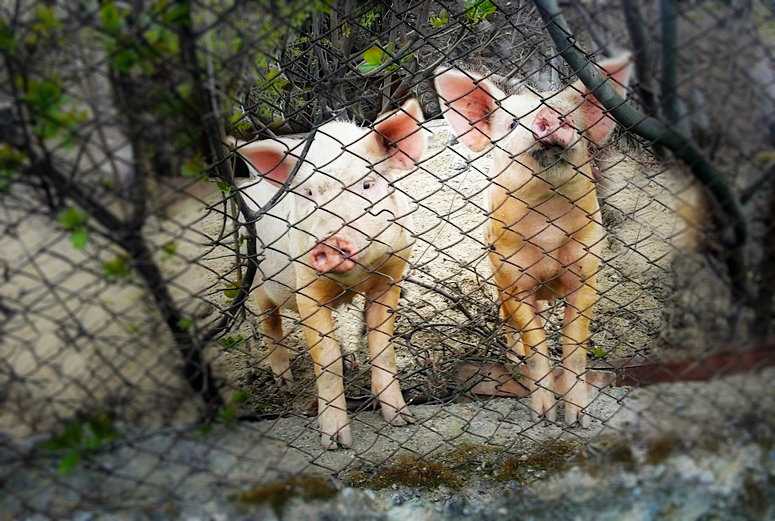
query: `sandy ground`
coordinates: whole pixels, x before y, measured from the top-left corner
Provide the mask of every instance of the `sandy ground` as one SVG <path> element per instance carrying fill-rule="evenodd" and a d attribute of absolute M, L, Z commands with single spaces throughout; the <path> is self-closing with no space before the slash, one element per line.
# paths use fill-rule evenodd
<path fill-rule="evenodd" d="M 35 203 L 20 194 L 0 209 L 5 232 L 0 239 L 0 260 L 5 280 L 0 296 L 11 310 L 0 349 L 0 428 L 16 438 L 49 431 L 77 413 L 84 415 L 103 410 L 141 425 L 182 425 L 196 419 L 197 403 L 177 373 L 180 361 L 137 276 L 106 281 L 101 264 L 121 254 L 95 235 L 81 252 L 70 246 L 68 234 L 44 215 L 29 211 Z M 676 359 L 710 351 L 720 341 L 729 300 L 723 285 L 703 254 L 680 248 L 697 242 L 696 226 L 688 227 L 675 210 L 688 207 L 702 226 L 697 191 L 675 170 L 665 170 L 615 142 L 600 154 L 600 190 L 608 236 L 600 276 L 600 302 L 596 308 L 591 345 L 605 359 L 641 353 Z M 503 362 L 490 341 L 471 332 L 470 323 L 448 298 L 423 286 L 432 285 L 453 296 L 462 296 L 462 304 L 489 329 L 497 331 L 497 313 L 480 231 L 486 217 L 484 197 L 488 158 L 469 163 L 467 149 L 455 143 L 444 121 L 427 122 L 431 138 L 424 162 L 400 183 L 417 207 L 413 215 L 416 239 L 407 276 L 421 284 L 406 281 L 398 315 L 395 343 L 407 397 L 443 397 L 455 393 L 454 363 L 462 358 Z M 239 279 L 227 237 L 231 230 L 228 205 L 218 203 L 220 195 L 212 183 L 191 183 L 147 225 L 146 234 L 157 249 L 157 259 L 170 283 L 170 291 L 195 327 L 205 328 L 226 305 L 228 284 Z M 228 335 L 243 341 L 228 349 L 215 342 L 207 351 L 228 399 L 236 390 L 250 397 L 240 408 L 240 414 L 281 414 L 308 407 L 314 392 L 310 363 L 293 313 L 285 319 L 286 344 L 297 355 L 292 365 L 299 383 L 292 394 L 275 386 L 268 371 L 255 308 L 251 303 L 240 326 Z M 368 398 L 368 365 L 357 301 L 339 312 L 340 338 L 354 368 L 347 374 L 348 398 Z M 559 305 L 546 309 L 547 327 L 556 350 Z M 174 243 L 174 253 L 162 248 Z"/>

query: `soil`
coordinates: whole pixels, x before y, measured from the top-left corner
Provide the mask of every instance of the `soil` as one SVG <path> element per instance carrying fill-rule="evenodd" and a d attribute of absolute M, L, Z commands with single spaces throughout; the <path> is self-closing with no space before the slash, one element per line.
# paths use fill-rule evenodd
<path fill-rule="evenodd" d="M 5 207 L 7 232 L 0 241 L 6 283 L 0 294 L 20 312 L 11 316 L 6 329 L 11 332 L 2 346 L 0 427 L 16 438 L 49 431 L 75 415 L 102 410 L 142 425 L 180 425 L 197 419 L 198 403 L 179 376 L 179 357 L 161 320 L 153 314 L 153 305 L 136 275 L 106 281 L 102 264 L 120 254 L 95 235 L 82 251 L 72 248 L 68 235 L 47 217 Z M 626 142 L 613 142 L 598 154 L 600 196 L 608 235 L 599 276 L 600 300 L 595 310 L 590 347 L 597 358 L 608 359 L 643 354 L 657 358 L 682 359 L 711 351 L 723 342 L 731 304 L 724 280 L 717 275 L 715 262 L 701 248 L 707 221 L 699 191 L 680 170 L 666 168 Z M 496 341 L 500 325 L 480 228 L 487 218 L 483 191 L 487 185 L 488 157 L 471 162 L 467 149 L 455 141 L 444 121 L 428 121 L 429 147 L 420 168 L 406 175 L 399 185 L 413 199 L 415 243 L 399 309 L 395 340 L 399 367 L 408 399 L 451 399 L 460 394 L 453 376 L 458 360 L 504 362 Z M 230 284 L 240 280 L 233 251 L 231 209 L 213 183 L 174 180 L 158 189 L 159 211 L 145 229 L 174 297 L 196 328 L 206 328 L 228 304 Z M 314 396 L 314 378 L 296 315 L 289 312 L 284 324 L 297 382 L 292 392 L 275 384 L 268 369 L 256 308 L 250 301 L 239 326 L 226 335 L 230 340 L 215 342 L 206 349 L 227 401 L 238 394 L 237 415 L 267 417 L 310 409 Z M 348 360 L 347 395 L 354 403 L 367 402 L 370 393 L 368 356 L 364 341 L 360 301 L 338 310 L 339 335 Z M 544 310 L 554 356 L 558 356 L 560 302 Z M 475 322 L 459 311 L 462 305 Z"/>

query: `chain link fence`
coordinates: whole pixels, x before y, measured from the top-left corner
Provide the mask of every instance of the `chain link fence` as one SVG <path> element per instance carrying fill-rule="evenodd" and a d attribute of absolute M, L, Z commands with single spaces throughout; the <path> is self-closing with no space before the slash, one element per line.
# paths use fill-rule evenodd
<path fill-rule="evenodd" d="M 493 519 L 766 519 L 774 517 L 772 296 L 774 291 L 775 6 L 770 1 L 574 0 L 352 2 L 87 1 L 0 3 L 0 270 L 0 513 L 3 519 L 458 519 L 474 514 Z"/>

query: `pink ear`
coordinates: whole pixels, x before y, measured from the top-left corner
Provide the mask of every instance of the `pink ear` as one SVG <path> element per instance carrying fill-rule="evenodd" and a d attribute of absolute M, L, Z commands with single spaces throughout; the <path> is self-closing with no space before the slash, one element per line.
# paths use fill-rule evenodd
<path fill-rule="evenodd" d="M 571 88 L 574 93 L 575 104 L 580 106 L 573 113 L 578 126 L 590 140 L 597 144 L 603 143 L 615 126 L 615 121 L 606 115 L 605 110 L 598 101 L 581 82 L 577 80 Z M 619 94 L 625 96 L 627 86 L 631 72 L 630 56 L 628 52 L 618 56 L 598 63 L 604 78 L 608 78 Z"/>
<path fill-rule="evenodd" d="M 376 122 L 372 134 L 376 138 L 381 154 L 390 154 L 386 164 L 391 168 L 410 171 L 421 158 L 425 148 L 426 140 L 425 134 L 421 126 L 424 119 L 421 107 L 416 99 L 410 99 L 403 104 L 401 108 Z"/>
<path fill-rule="evenodd" d="M 491 144 L 491 140 L 494 136 L 491 122 L 493 113 L 498 107 L 498 102 L 506 97 L 504 93 L 487 80 L 479 78 L 475 75 L 457 70 L 448 70 L 447 72 L 437 73 L 435 84 L 445 118 L 461 141 L 470 149 L 477 152 L 481 151 Z"/>
<path fill-rule="evenodd" d="M 296 158 L 290 155 L 290 151 L 287 145 L 280 142 L 267 140 L 250 143 L 237 148 L 237 152 L 246 158 L 259 173 L 264 177 L 275 184 L 282 185 L 285 181 L 296 163 Z"/>

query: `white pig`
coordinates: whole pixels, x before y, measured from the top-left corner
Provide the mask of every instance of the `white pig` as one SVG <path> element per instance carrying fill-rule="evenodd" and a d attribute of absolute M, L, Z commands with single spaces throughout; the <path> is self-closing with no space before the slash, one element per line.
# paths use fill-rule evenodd
<path fill-rule="evenodd" d="M 319 419 L 323 446 L 328 449 L 351 446 L 352 438 L 344 393 L 342 353 L 336 338 L 332 308 L 351 300 L 357 293 L 365 296 L 365 314 L 372 371 L 372 393 L 380 403 L 383 416 L 391 425 L 400 426 L 414 421 L 401 392 L 392 342 L 395 314 L 412 241 L 409 198 L 394 185 L 396 170 L 411 170 L 426 149 L 422 110 L 416 100 L 409 100 L 398 110 L 380 119 L 369 130 L 344 121 L 329 122 L 319 128 L 302 165 L 292 182 L 290 192 L 257 223 L 259 246 L 264 251 L 255 291 L 269 350 L 269 363 L 277 379 L 289 383 L 293 381 L 287 349 L 281 344 L 283 334 L 280 311 L 284 309 L 298 310 L 314 364 L 317 386 Z M 260 180 L 242 188 L 253 210 L 262 207 L 273 197 L 294 167 L 303 148 L 303 142 L 266 140 L 243 145 L 237 149 L 260 175 Z"/>

